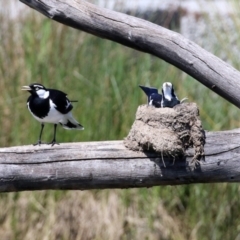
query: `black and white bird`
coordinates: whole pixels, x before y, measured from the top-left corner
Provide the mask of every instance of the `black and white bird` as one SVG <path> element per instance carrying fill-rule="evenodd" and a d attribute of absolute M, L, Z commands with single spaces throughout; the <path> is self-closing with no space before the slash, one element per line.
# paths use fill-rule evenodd
<path fill-rule="evenodd" d="M 147 87 L 139 85 L 140 88 L 144 91 L 148 98 L 148 105 L 153 106 L 157 108 L 163 108 L 167 107 L 172 108 L 176 105 L 181 103 L 188 99 L 186 98 L 185 98 L 180 101 L 179 100 L 176 95 L 174 91 L 174 89 L 172 83 L 168 82 L 164 82 L 162 88 L 162 95 L 158 93 L 158 92 L 157 88 L 151 87 Z"/>
<path fill-rule="evenodd" d="M 41 128 L 39 138 L 35 145 L 41 145 L 41 138 L 45 123 L 54 123 L 54 133 L 53 140 L 49 144 L 53 145 L 57 143 L 56 140 L 56 132 L 57 124 L 60 124 L 63 128 L 68 129 L 75 129 L 82 130 L 85 128 L 73 118 L 71 111 L 73 107 L 70 100 L 66 96 L 68 95 L 63 92 L 58 90 L 45 88 L 44 86 L 38 83 L 34 83 L 27 86 L 23 86 L 22 89 L 27 91 L 31 94 L 27 101 L 27 106 L 30 112 L 36 120 L 41 123 Z"/>
<path fill-rule="evenodd" d="M 158 93 L 158 92 L 157 88 L 151 87 L 147 87 L 139 85 L 139 86 L 144 92 L 147 96 L 148 100 L 148 105 L 153 106 L 157 108 L 160 108 L 161 107 L 162 95 Z"/>
<path fill-rule="evenodd" d="M 180 103 L 180 102 L 176 95 L 175 94 L 174 89 L 172 83 L 168 82 L 164 82 L 166 83 L 163 83 L 162 91 L 162 95 L 161 106 L 162 108 L 167 107 L 171 108 Z M 181 102 L 185 100 L 184 98 Z"/>

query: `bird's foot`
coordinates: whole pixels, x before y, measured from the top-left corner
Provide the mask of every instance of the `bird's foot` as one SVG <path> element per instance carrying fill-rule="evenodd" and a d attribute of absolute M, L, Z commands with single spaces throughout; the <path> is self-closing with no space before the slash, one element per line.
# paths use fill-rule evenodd
<path fill-rule="evenodd" d="M 36 145 L 40 146 L 42 144 L 41 140 L 39 140 L 34 144 L 32 145 L 34 146 L 38 146 Z"/>
<path fill-rule="evenodd" d="M 59 145 L 59 142 L 58 144 L 54 138 L 51 142 L 47 143 L 49 145 L 54 146 L 55 144 Z"/>

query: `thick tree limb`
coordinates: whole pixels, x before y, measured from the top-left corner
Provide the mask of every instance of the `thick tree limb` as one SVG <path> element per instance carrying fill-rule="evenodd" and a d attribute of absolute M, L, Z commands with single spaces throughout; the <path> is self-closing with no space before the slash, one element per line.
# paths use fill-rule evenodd
<path fill-rule="evenodd" d="M 212 90 L 238 107 L 240 107 L 240 100 L 239 96 L 240 90 L 240 72 L 229 65 L 212 54 L 206 51 L 196 44 L 185 38 L 181 35 L 144 20 L 124 14 L 101 8 L 82 0 L 19 0 L 48 17 L 59 22 L 77 29 L 82 30 L 100 37 L 112 40 L 127 46 L 156 56 L 174 65 L 190 75 Z"/>
<path fill-rule="evenodd" d="M 195 169 L 186 163 L 192 159 L 193 154 L 192 150 L 188 151 L 186 159 L 176 160 L 164 158 L 157 156 L 153 153 L 134 152 L 126 149 L 121 141 L 63 144 L 52 147 L 47 145 L 37 146 L 27 146 L 4 148 L 0 148 L 0 191 L 5 192 L 27 190 L 60 189 L 92 189 L 115 188 L 146 187 L 150 187 L 160 185 L 175 185 L 195 183 L 230 182 L 240 182 L 240 129 L 231 131 L 211 133 L 207 133 L 207 142 L 205 146 L 206 160 L 200 162 L 199 166 Z M 166 166 L 164 168 L 163 160 Z"/>

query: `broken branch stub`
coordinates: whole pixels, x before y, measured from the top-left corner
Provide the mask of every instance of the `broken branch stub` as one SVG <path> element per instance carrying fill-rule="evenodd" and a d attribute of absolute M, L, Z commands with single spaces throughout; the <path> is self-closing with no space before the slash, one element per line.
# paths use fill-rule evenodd
<path fill-rule="evenodd" d="M 198 107 L 195 103 L 184 103 L 175 106 L 174 108 L 157 108 L 145 105 L 139 106 L 136 114 L 136 118 L 128 135 L 124 141 L 125 146 L 130 149 L 137 151 L 154 151 L 164 156 L 181 157 L 185 155 L 185 150 L 190 147 L 194 147 L 195 153 L 192 161 L 194 163 L 204 157 L 205 134 L 201 124 Z"/>

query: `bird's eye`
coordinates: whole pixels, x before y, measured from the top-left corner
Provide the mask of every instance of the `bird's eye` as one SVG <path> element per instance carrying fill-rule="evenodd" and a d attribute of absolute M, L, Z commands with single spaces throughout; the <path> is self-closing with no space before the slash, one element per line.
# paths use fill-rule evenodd
<path fill-rule="evenodd" d="M 39 87 L 36 87 L 35 90 L 38 91 L 39 89 Z"/>

